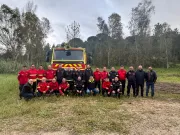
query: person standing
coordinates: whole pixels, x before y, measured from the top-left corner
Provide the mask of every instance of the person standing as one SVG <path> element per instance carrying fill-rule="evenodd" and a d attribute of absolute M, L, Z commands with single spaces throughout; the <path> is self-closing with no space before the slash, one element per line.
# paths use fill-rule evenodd
<path fill-rule="evenodd" d="M 114 67 L 112 67 L 110 72 L 109 73 L 109 78 L 110 82 L 113 82 L 116 76 L 117 78 L 118 75 Z"/>
<path fill-rule="evenodd" d="M 21 71 L 18 73 L 18 77 L 17 77 L 19 84 L 19 96 L 21 100 L 22 98 L 22 97 L 21 93 L 24 85 L 28 82 L 28 78 L 27 67 L 25 66 L 23 66 Z"/>
<path fill-rule="evenodd" d="M 37 84 L 42 81 L 42 77 L 43 78 L 45 74 L 45 70 L 44 70 L 42 65 L 40 65 L 38 70 L 37 71 Z"/>
<path fill-rule="evenodd" d="M 122 95 L 124 95 L 125 88 L 126 80 L 126 70 L 125 70 L 123 65 L 121 65 L 120 69 L 118 71 L 118 76 L 120 83 L 121 81 L 122 87 Z"/>
<path fill-rule="evenodd" d="M 144 87 L 145 73 L 143 70 L 142 66 L 140 65 L 138 68 L 138 69 L 135 74 L 136 82 L 136 96 L 139 96 L 139 86 L 141 89 L 141 97 L 145 96 L 144 95 Z"/>
<path fill-rule="evenodd" d="M 78 80 L 78 77 L 81 77 L 81 80 L 84 81 L 84 71 L 79 69 L 81 68 L 79 67 L 78 67 L 76 72 L 75 79 L 76 80 Z"/>
<path fill-rule="evenodd" d="M 148 70 L 149 70 L 146 74 L 145 78 L 146 82 L 146 97 L 148 97 L 149 89 L 151 86 L 151 97 L 154 97 L 154 84 L 156 83 L 157 77 L 155 70 L 154 72 L 151 66 L 150 68 L 149 66 Z"/>
<path fill-rule="evenodd" d="M 126 76 L 127 76 L 128 83 L 127 90 L 127 95 L 129 98 L 130 94 L 130 90 L 132 86 L 133 90 L 133 94 L 134 98 L 136 95 L 136 91 L 135 93 L 136 87 L 136 81 L 134 68 L 131 66 L 130 68 L 129 66 L 129 71 L 128 71 Z"/>
<path fill-rule="evenodd" d="M 58 84 L 61 84 L 63 78 L 65 78 L 65 71 L 62 67 L 62 64 L 60 64 L 58 69 L 56 71 L 56 76 Z"/>
<path fill-rule="evenodd" d="M 28 79 L 32 79 L 33 83 L 33 92 L 35 93 L 37 85 L 37 73 L 38 73 L 36 68 L 35 67 L 35 66 L 36 65 L 32 64 L 30 69 L 28 71 Z"/>
<path fill-rule="evenodd" d="M 91 75 L 92 77 L 93 75 L 93 70 L 92 70 L 90 65 L 87 65 L 87 69 L 86 67 L 84 74 L 85 87 L 84 88 L 86 92 L 88 84 L 88 83 Z"/>
<path fill-rule="evenodd" d="M 93 73 L 95 81 L 95 87 L 99 89 L 100 91 L 100 87 L 101 81 L 100 83 L 101 77 L 101 73 L 98 67 L 97 69 L 96 67 L 96 71 Z"/>
<path fill-rule="evenodd" d="M 103 71 L 101 73 L 102 84 L 104 82 L 107 77 L 108 79 L 108 75 L 107 68 L 105 67 L 103 67 Z"/>
<path fill-rule="evenodd" d="M 55 71 L 53 70 L 51 65 L 48 66 L 48 70 L 46 70 L 45 74 L 46 80 L 48 83 L 52 82 L 52 80 L 55 76 Z"/>

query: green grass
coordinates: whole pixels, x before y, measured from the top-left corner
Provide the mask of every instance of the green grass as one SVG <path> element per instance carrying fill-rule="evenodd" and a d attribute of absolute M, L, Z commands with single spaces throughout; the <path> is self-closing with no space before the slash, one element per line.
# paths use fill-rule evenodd
<path fill-rule="evenodd" d="M 141 100 L 141 98 L 128 98 L 124 97 L 120 99 L 110 98 L 105 98 L 100 96 L 80 98 L 76 97 L 60 97 L 58 98 L 54 96 L 50 97 L 46 97 L 45 99 L 39 98 L 34 99 L 31 101 L 27 102 L 23 100 L 18 100 L 18 83 L 15 75 L 1 74 L 0 77 L 0 96 L 0 133 L 6 131 L 10 132 L 13 131 L 28 132 L 51 131 L 59 131 L 65 129 L 69 131 L 73 134 L 81 134 L 92 133 L 96 131 L 102 131 L 110 133 L 128 134 L 131 127 L 129 125 L 133 120 L 132 114 L 128 113 L 127 108 L 124 107 L 123 104 Z M 179 70 L 164 70 L 156 69 L 157 73 L 159 77 L 159 81 L 166 82 L 176 82 L 180 81 L 178 77 L 173 76 L 179 74 Z M 158 92 L 154 100 L 161 100 L 168 101 L 169 99 L 180 102 L 180 95 Z M 167 79 L 170 74 L 172 77 Z"/>

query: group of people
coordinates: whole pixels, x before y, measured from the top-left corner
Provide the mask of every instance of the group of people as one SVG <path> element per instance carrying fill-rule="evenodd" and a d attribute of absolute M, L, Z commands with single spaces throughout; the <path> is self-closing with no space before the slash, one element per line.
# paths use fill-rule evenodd
<path fill-rule="evenodd" d="M 85 70 L 81 70 L 78 67 L 77 70 L 69 68 L 63 69 L 61 63 L 56 71 L 52 69 L 51 65 L 49 65 L 47 70 L 44 70 L 42 64 L 37 70 L 33 64 L 30 69 L 27 70 L 27 66 L 23 66 L 22 70 L 19 72 L 18 77 L 20 94 L 19 95 L 21 100 L 24 96 L 24 99 L 28 100 L 34 97 L 39 97 L 47 95 L 51 95 L 54 94 L 58 96 L 62 95 L 62 96 L 66 95 L 67 96 L 71 93 L 78 96 L 89 95 L 93 95 L 102 94 L 103 96 L 107 96 L 120 97 L 120 95 L 124 95 L 125 93 L 126 79 L 127 81 L 127 96 L 130 97 L 130 89 L 133 88 L 133 97 L 139 96 L 139 88 L 141 88 L 141 96 L 144 97 L 144 84 L 146 80 L 146 96 L 148 96 L 150 86 L 151 88 L 151 96 L 154 97 L 154 84 L 157 79 L 157 74 L 153 71 L 152 67 L 149 67 L 147 72 L 143 71 L 141 64 L 136 72 L 133 67 L 129 67 L 129 71 L 127 72 L 122 65 L 117 72 L 113 66 L 110 72 L 108 72 L 105 66 L 102 71 L 98 68 L 93 72 L 89 64 Z"/>

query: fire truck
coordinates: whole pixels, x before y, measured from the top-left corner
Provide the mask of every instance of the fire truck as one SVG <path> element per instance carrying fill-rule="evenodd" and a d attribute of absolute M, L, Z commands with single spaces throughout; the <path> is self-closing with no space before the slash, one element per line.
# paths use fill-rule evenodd
<path fill-rule="evenodd" d="M 63 46 L 65 47 L 53 48 L 52 51 L 47 53 L 46 56 L 46 62 L 51 62 L 52 68 L 55 70 L 57 70 L 60 64 L 62 64 L 62 66 L 64 69 L 68 68 L 75 69 L 80 68 L 81 70 L 85 70 L 87 62 L 87 56 L 85 48 L 77 47 L 79 48 L 74 48 L 68 45 Z M 88 61 L 90 61 L 89 59 Z M 90 62 L 89 63 L 90 65 Z"/>

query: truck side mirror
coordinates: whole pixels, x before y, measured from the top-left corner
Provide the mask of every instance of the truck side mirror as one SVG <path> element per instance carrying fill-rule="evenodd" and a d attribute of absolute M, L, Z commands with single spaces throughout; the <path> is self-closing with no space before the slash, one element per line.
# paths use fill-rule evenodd
<path fill-rule="evenodd" d="M 46 62 L 50 62 L 50 59 L 51 51 L 47 51 L 46 54 Z"/>

